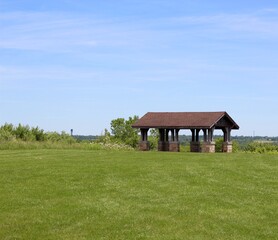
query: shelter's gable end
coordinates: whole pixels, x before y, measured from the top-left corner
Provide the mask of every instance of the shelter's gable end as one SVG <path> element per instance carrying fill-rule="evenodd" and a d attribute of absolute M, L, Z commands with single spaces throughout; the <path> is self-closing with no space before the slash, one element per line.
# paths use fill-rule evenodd
<path fill-rule="evenodd" d="M 239 127 L 231 117 L 226 113 L 215 123 L 215 127 L 219 129 L 226 128 L 224 127 L 229 127 L 233 129 L 239 129 Z"/>
<path fill-rule="evenodd" d="M 224 117 L 219 120 L 215 125 L 216 129 L 217 128 L 232 127 L 233 125 L 225 115 Z"/>

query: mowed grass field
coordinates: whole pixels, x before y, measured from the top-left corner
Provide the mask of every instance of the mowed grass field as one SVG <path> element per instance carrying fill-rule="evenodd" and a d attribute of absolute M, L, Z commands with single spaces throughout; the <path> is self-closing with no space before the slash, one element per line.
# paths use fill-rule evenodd
<path fill-rule="evenodd" d="M 278 239 L 278 183 L 277 179 L 278 155 L 236 153 L 238 154 L 209 154 L 187 153 L 98 151 L 68 150 L 1 150 L 0 155 L 0 239 L 168 239 Z"/>

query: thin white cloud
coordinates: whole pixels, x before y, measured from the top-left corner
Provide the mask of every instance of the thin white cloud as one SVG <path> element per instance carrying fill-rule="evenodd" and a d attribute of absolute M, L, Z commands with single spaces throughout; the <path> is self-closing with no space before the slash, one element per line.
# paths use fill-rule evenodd
<path fill-rule="evenodd" d="M 221 38 L 224 34 L 228 39 L 234 35 L 241 37 L 236 32 L 257 34 L 275 39 L 278 34 L 278 22 L 276 17 L 267 18 L 264 13 L 257 14 L 225 14 L 209 16 L 193 16 L 171 19 L 163 19 L 159 22 L 151 19 L 147 21 L 137 19 L 134 23 L 124 22 L 116 23 L 109 19 L 104 20 L 86 16 L 79 16 L 60 13 L 34 12 L 14 12 L 0 14 L 0 49 L 5 48 L 25 50 L 35 50 L 58 53 L 76 51 L 86 56 L 88 60 L 94 63 L 107 64 L 107 70 L 95 68 L 89 69 L 51 66 L 48 58 L 47 67 L 22 66 L 20 67 L 0 68 L 0 79 L 13 80 L 19 79 L 23 80 L 34 79 L 42 80 L 47 79 L 66 79 L 75 81 L 77 79 L 90 79 L 94 81 L 101 81 L 110 82 L 114 81 L 125 82 L 131 81 L 136 82 L 153 82 L 178 81 L 189 82 L 196 79 L 204 78 L 205 73 L 223 77 L 227 72 L 242 73 L 265 73 L 273 72 L 273 76 L 276 76 L 276 69 L 269 67 L 260 67 L 249 65 L 227 64 L 216 62 L 204 58 L 196 57 L 189 52 L 188 57 L 177 54 L 160 54 L 165 50 L 161 46 L 165 44 L 166 51 L 171 52 L 171 45 L 181 44 L 181 52 L 187 53 L 188 46 L 184 42 L 188 42 L 189 48 L 195 44 L 194 40 L 202 39 L 194 31 L 200 31 L 203 36 L 207 34 L 213 38 Z M 102 49 L 96 54 L 92 55 L 88 53 L 90 49 Z M 196 24 L 201 28 L 195 28 L 191 26 Z M 154 53 L 149 54 L 148 50 L 152 51 L 156 49 Z M 130 64 L 133 69 L 128 69 Z M 117 65 L 117 69 L 111 65 Z M 191 80 L 186 76 L 191 76 Z"/>
<path fill-rule="evenodd" d="M 99 78 L 98 74 L 92 70 L 76 69 L 68 67 L 56 66 L 39 67 L 37 66 L 32 67 L 32 66 L 11 66 L 7 67 L 0 67 L 0 82 L 14 82 L 35 81 L 33 82 L 48 81 L 54 82 L 59 81 L 74 81 L 74 82 L 90 80 L 93 81 Z"/>
<path fill-rule="evenodd" d="M 11 12 L 12 13 L 1 14 L 0 19 L 2 23 L 0 23 L 1 30 L 0 37 L 0 48 L 18 49 L 25 50 L 61 51 L 70 50 L 70 47 L 75 46 L 96 46 L 97 42 L 94 38 L 99 31 L 97 22 L 87 20 L 81 17 L 75 16 L 70 16 L 59 13 L 55 13 Z"/>
<path fill-rule="evenodd" d="M 246 14 L 222 14 L 206 16 L 190 16 L 175 18 L 151 19 L 146 20 L 138 19 L 128 23 L 128 19 L 122 22 L 113 21 L 113 19 L 99 19 L 93 16 L 82 16 L 57 12 L 15 12 L 1 13 L 0 18 L 0 49 L 8 49 L 35 50 L 53 52 L 65 52 L 80 51 L 80 48 L 117 47 L 134 48 L 169 47 L 173 41 L 177 41 L 177 37 L 181 39 L 187 39 L 202 36 L 209 36 L 216 39 L 227 38 L 248 38 L 255 35 L 257 37 L 275 39 L 278 37 L 278 18 L 274 13 L 277 9 L 262 10 L 260 13 Z"/>
<path fill-rule="evenodd" d="M 100 19 L 89 16 L 80 16 L 72 14 L 65 14 L 57 12 L 52 13 L 42 12 L 13 12 L 9 13 L 5 13 L 0 16 L 0 26 L 1 30 L 0 35 L 0 48 L 7 49 L 32 50 L 36 50 L 52 52 L 65 52 L 79 51 L 82 47 L 86 48 L 99 47 L 120 47 L 133 45 L 134 41 L 138 43 L 143 42 L 149 33 L 147 29 L 141 30 L 134 30 L 132 26 L 128 23 L 118 23 L 113 21 L 113 19 Z"/>
<path fill-rule="evenodd" d="M 180 24 L 198 27 L 202 26 L 205 27 L 200 29 L 206 33 L 208 32 L 219 31 L 224 33 L 230 30 L 233 35 L 235 32 L 240 33 L 251 33 L 259 35 L 266 34 L 269 36 L 274 37 L 272 36 L 278 37 L 278 17 L 276 16 L 269 17 L 268 15 L 264 14 L 217 14 L 219 15 L 196 16 L 188 16 L 176 18 L 172 19 L 173 23 Z M 277 10 L 272 9 L 272 13 Z"/>
<path fill-rule="evenodd" d="M 258 13 L 265 14 L 271 13 L 275 14 L 278 13 L 278 8 L 263 8 L 265 9 L 260 9 L 262 10 L 258 11 Z"/>

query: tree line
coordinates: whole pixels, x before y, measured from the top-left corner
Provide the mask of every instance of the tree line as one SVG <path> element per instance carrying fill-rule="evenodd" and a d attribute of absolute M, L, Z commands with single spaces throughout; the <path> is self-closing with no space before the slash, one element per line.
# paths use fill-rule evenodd
<path fill-rule="evenodd" d="M 54 132 L 46 132 L 38 127 L 31 127 L 27 125 L 18 124 L 17 126 L 6 123 L 0 127 L 0 143 L 7 142 L 21 141 L 28 142 L 46 142 L 67 144 L 80 143 L 78 144 L 89 143 L 101 144 L 101 146 L 114 146 L 114 148 L 127 149 L 131 148 L 136 149 L 138 145 L 138 141 L 140 140 L 140 130 L 132 128 L 132 124 L 140 118 L 136 115 L 127 119 L 121 118 L 113 119 L 110 124 L 110 131 L 107 129 L 104 130 L 104 134 L 101 136 L 72 136 L 64 131 L 60 133 Z M 278 137 L 274 138 L 255 136 L 257 137 L 235 136 L 233 139 L 233 151 L 239 151 L 263 153 L 267 152 L 278 153 Z M 157 129 L 150 129 L 148 138 L 151 150 L 157 149 L 159 135 Z M 189 145 L 192 137 L 188 135 L 180 135 L 181 148 L 185 151 L 189 151 Z M 216 147 L 216 151 L 222 151 L 223 136 L 218 135 L 214 136 Z M 200 140 L 202 140 L 202 136 L 200 136 Z"/>
<path fill-rule="evenodd" d="M 0 142 L 12 142 L 18 140 L 18 141 L 33 142 L 42 142 L 46 141 L 55 142 L 74 143 L 76 140 L 71 136 L 65 132 L 64 131 L 60 133 L 56 132 L 46 132 L 38 127 L 30 127 L 29 125 L 25 125 L 19 124 L 16 126 L 12 125 L 14 124 L 5 123 L 4 125 L 0 127 Z"/>

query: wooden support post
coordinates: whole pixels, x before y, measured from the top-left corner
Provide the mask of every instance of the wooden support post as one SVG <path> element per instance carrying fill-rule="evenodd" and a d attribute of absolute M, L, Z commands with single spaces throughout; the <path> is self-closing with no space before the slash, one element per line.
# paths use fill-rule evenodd
<path fill-rule="evenodd" d="M 169 146 L 168 150 L 169 148 L 169 151 L 174 152 L 179 152 L 180 150 L 180 146 L 179 139 L 178 135 L 179 129 L 171 129 L 171 143 L 170 141 L 168 146 Z"/>
<path fill-rule="evenodd" d="M 179 129 L 175 129 L 175 141 L 178 142 L 179 140 L 179 135 L 178 132 L 179 134 Z"/>
<path fill-rule="evenodd" d="M 160 134 L 158 145 L 158 151 L 169 151 L 169 147 L 168 136 L 169 130 L 167 129 L 159 129 L 159 136 Z"/>
<path fill-rule="evenodd" d="M 190 151 L 193 152 L 200 152 L 200 146 L 199 137 L 199 133 L 200 129 L 191 129 L 192 135 L 192 141 L 190 143 Z"/>
<path fill-rule="evenodd" d="M 224 135 L 223 138 L 223 142 L 227 142 L 227 131 L 226 130 L 228 129 L 224 128 L 222 130 Z"/>
<path fill-rule="evenodd" d="M 192 135 L 192 140 L 190 141 L 195 142 L 195 129 L 191 129 Z"/>
<path fill-rule="evenodd" d="M 210 128 L 208 131 L 208 140 L 209 142 L 213 142 L 213 136 L 214 128 Z"/>
<path fill-rule="evenodd" d="M 230 142 L 231 142 L 231 128 L 228 128 L 227 131 L 227 141 Z"/>
<path fill-rule="evenodd" d="M 204 137 L 204 142 L 207 142 L 207 129 L 203 129 L 203 134 L 204 132 L 203 139 Z"/>
<path fill-rule="evenodd" d="M 164 129 L 159 129 L 159 139 L 160 141 L 164 141 Z"/>
<path fill-rule="evenodd" d="M 165 141 L 168 142 L 169 140 L 169 131 L 171 130 L 167 129 L 165 131 Z"/>
<path fill-rule="evenodd" d="M 229 153 L 233 152 L 232 151 L 231 133 L 231 128 L 229 127 L 227 127 L 223 129 L 224 135 L 224 140 L 222 146 L 222 152 Z"/>
<path fill-rule="evenodd" d="M 196 129 L 196 142 L 199 142 L 199 135 L 200 129 Z"/>
<path fill-rule="evenodd" d="M 139 149 L 143 151 L 146 151 L 150 150 L 150 145 L 148 141 L 148 130 L 150 129 L 140 129 L 141 133 L 141 140 L 139 144 Z"/>

